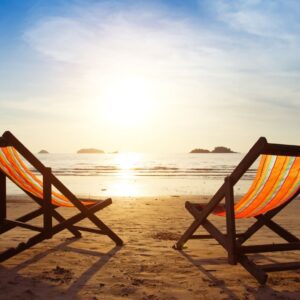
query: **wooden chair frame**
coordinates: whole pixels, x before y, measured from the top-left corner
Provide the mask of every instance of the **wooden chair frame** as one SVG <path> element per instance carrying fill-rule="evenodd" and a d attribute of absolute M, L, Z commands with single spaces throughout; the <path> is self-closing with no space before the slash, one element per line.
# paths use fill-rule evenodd
<path fill-rule="evenodd" d="M 278 263 L 263 265 L 257 265 L 247 257 L 248 253 L 270 252 L 279 251 L 300 250 L 300 240 L 295 236 L 272 220 L 275 216 L 295 198 L 298 196 L 299 192 L 282 205 L 264 214 L 259 215 L 255 217 L 257 221 L 243 233 L 236 233 L 236 223 L 234 208 L 234 186 L 249 168 L 261 154 L 265 154 L 291 156 L 300 156 L 300 146 L 276 144 L 268 143 L 264 137 L 260 137 L 254 145 L 231 174 L 226 178 L 224 183 L 208 203 L 203 207 L 199 208 L 199 204 L 193 203 L 187 201 L 185 205 L 186 209 L 192 214 L 195 219 L 190 226 L 173 247 L 179 251 L 189 239 L 209 239 L 214 238 L 228 252 L 228 263 L 233 265 L 240 263 L 259 283 L 264 284 L 267 280 L 267 272 L 279 271 L 296 269 L 300 269 L 300 262 Z M 255 245 L 248 246 L 242 245 L 263 226 L 266 226 L 282 238 L 288 243 Z M 207 219 L 208 217 L 225 197 L 226 225 L 226 234 L 223 233 Z M 207 235 L 198 235 L 194 234 L 201 225 L 209 234 Z"/>
<path fill-rule="evenodd" d="M 0 170 L 0 234 L 8 231 L 16 227 L 20 227 L 39 232 L 24 243 L 20 243 L 17 247 L 9 249 L 0 253 L 0 262 L 5 260 L 29 248 L 46 239 L 50 238 L 54 235 L 65 229 L 69 230 L 75 237 L 81 237 L 81 231 L 85 231 L 98 234 L 106 235 L 112 239 L 116 245 L 120 246 L 124 243 L 116 234 L 95 215 L 96 212 L 113 203 L 110 198 L 100 201 L 95 201 L 93 205 L 86 206 L 56 177 L 52 173 L 51 168 L 45 167 L 11 132 L 7 131 L 0 138 L 0 147 L 13 146 L 43 177 L 43 199 L 40 199 L 23 189 L 24 192 L 41 207 L 14 220 L 7 219 L 7 212 L 6 181 L 7 175 Z M 80 212 L 68 219 L 64 218 L 57 210 L 60 206 L 53 205 L 51 201 L 52 190 L 52 186 L 64 195 Z M 74 225 L 83 219 L 88 218 L 98 229 Z M 26 223 L 40 216 L 43 216 L 43 226 L 41 227 Z M 53 218 L 57 220 L 57 224 L 53 224 Z"/>

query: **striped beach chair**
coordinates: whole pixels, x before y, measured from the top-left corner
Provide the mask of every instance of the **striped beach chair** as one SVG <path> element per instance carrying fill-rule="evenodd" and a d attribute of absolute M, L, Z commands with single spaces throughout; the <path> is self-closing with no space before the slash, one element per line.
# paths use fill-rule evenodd
<path fill-rule="evenodd" d="M 214 238 L 227 251 L 229 264 L 235 264 L 239 263 L 263 285 L 266 281 L 268 272 L 296 269 L 300 268 L 300 262 L 278 263 L 259 265 L 250 260 L 247 254 L 255 253 L 279 251 L 300 250 L 300 240 L 294 235 L 272 220 L 283 208 L 299 195 L 300 189 L 300 146 L 285 145 L 268 143 L 266 139 L 262 137 L 256 143 L 232 173 L 226 178 L 224 183 L 208 203 L 192 203 L 187 201 L 185 205 L 187 210 L 193 215 L 194 221 L 173 247 L 179 251 L 189 239 L 199 239 Z M 259 156 L 261 156 L 256 175 L 247 193 L 238 201 L 234 203 L 234 186 Z M 245 245 L 243 244 L 265 225 L 283 239 L 285 243 L 254 245 Z M 244 233 L 236 233 L 236 219 L 255 218 L 256 220 Z M 226 217 L 226 233 L 222 233 L 208 218 L 210 214 Z M 210 234 L 206 235 L 196 235 L 196 231 L 201 226 Z M 222 199 L 225 203 L 221 204 Z"/>
<path fill-rule="evenodd" d="M 0 253 L 0 261 L 3 261 L 27 249 L 65 229 L 69 230 L 75 237 L 81 237 L 81 231 L 85 231 L 109 236 L 118 246 L 123 244 L 122 240 L 107 226 L 95 215 L 96 212 L 106 207 L 112 203 L 112 199 L 100 200 L 83 200 L 76 197 L 58 178 L 54 176 L 50 168 L 45 167 L 13 134 L 7 131 L 0 138 L 0 234 L 17 227 L 21 227 L 38 232 L 27 241 L 19 244 L 16 248 L 11 248 Z M 28 195 L 34 201 L 38 204 L 39 208 L 14 220 L 7 219 L 7 206 L 6 179 L 9 179 Z M 80 211 L 76 214 L 66 220 L 57 210 L 61 207 L 74 207 Z M 86 227 L 75 225 L 87 217 L 97 228 L 93 228 Z M 42 226 L 33 225 L 28 222 L 40 216 L 42 216 L 43 222 Z M 23 161 L 27 161 L 41 176 L 41 179 L 36 176 Z M 53 219 L 57 220 L 54 225 Z"/>

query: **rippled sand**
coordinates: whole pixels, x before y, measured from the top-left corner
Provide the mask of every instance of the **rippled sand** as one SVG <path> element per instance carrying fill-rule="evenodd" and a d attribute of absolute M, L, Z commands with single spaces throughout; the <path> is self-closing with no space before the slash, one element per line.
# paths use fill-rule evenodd
<path fill-rule="evenodd" d="M 200 241 L 195 240 L 188 242 L 183 252 L 172 250 L 173 243 L 193 220 L 184 207 L 185 200 L 198 200 L 207 201 L 207 197 L 197 197 L 189 198 L 177 195 L 176 197 L 122 198 L 113 199 L 113 204 L 97 214 L 108 225 L 119 234 L 125 242 L 124 247 L 117 247 L 105 236 L 101 236 L 90 233 L 84 233 L 82 239 L 74 240 L 68 231 L 64 231 L 50 239 L 0 264 L 0 299 L 142 299 L 288 299 L 300 299 L 300 271 L 288 271 L 269 274 L 268 284 L 262 288 L 241 266 L 231 266 L 227 264 L 225 251 L 213 240 Z M 278 222 L 300 237 L 300 202 L 296 200 L 277 218 Z M 1 249 L 13 246 L 29 237 L 31 233 L 25 229 L 17 229 L 1 235 L 0 244 Z M 15 217 L 33 208 L 33 204 L 24 198 L 10 198 L 9 215 Z M 287 253 L 277 253 L 267 256 L 258 254 L 255 258 L 261 262 L 299 260 L 299 253 L 294 251 Z M 271 242 L 277 240 L 269 230 L 263 230 L 252 242 Z M 220 227 L 224 227 L 224 218 L 214 217 L 211 219 Z M 246 227 L 251 221 L 238 222 L 240 228 Z M 64 213 L 69 216 L 76 212 L 72 209 L 65 209 Z"/>

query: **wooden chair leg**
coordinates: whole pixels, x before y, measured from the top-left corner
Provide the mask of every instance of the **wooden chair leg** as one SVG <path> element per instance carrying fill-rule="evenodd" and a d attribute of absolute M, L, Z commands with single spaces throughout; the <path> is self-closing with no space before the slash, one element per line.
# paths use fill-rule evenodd
<path fill-rule="evenodd" d="M 121 240 L 117 234 L 116 234 L 106 225 L 98 218 L 92 213 L 88 213 L 88 218 L 100 229 L 108 236 L 114 241 L 117 246 L 122 246 L 123 244 L 122 238 Z"/>
<path fill-rule="evenodd" d="M 70 231 L 74 236 L 74 237 L 78 238 L 82 237 L 82 235 L 80 231 L 78 230 L 73 226 L 69 226 L 65 228 Z M 67 220 L 60 214 L 55 210 L 53 208 L 52 212 L 53 216 L 59 223 L 62 222 L 63 222 Z"/>
<path fill-rule="evenodd" d="M 66 220 L 61 218 L 64 218 L 59 215 L 58 218 L 62 221 L 51 228 L 51 235 L 56 234 L 63 230 L 73 228 L 75 229 L 74 224 L 79 222 L 87 217 L 99 228 L 101 229 L 101 233 L 108 236 L 119 246 L 123 245 L 123 241 L 107 226 L 94 215 L 94 213 L 105 207 L 112 202 L 106 201 L 108 202 L 102 201 L 90 207 L 87 211 L 78 213 L 78 214 Z M 20 243 L 16 248 L 12 248 L 0 253 L 0 262 L 5 260 L 39 243 L 48 238 L 43 231 L 41 232 L 28 240 L 28 241 L 24 243 Z M 43 213 L 43 208 L 41 208 L 25 216 L 21 217 L 22 221 L 27 221 Z"/>
<path fill-rule="evenodd" d="M 44 234 L 50 239 L 52 236 L 51 232 L 52 226 L 52 202 L 51 204 L 52 198 L 52 187 L 50 177 L 51 179 L 51 168 L 46 168 L 44 169 L 43 178 L 43 201 L 42 206 L 44 211 L 43 214 L 43 220 Z"/>
<path fill-rule="evenodd" d="M 66 220 L 65 219 L 57 210 L 59 207 L 52 204 L 51 205 L 51 210 L 52 217 L 54 217 L 58 222 L 62 222 Z M 23 190 L 25 194 L 26 194 L 39 205 L 43 210 L 43 202 L 38 198 L 34 196 L 25 190 Z M 70 231 L 76 238 L 80 238 L 82 236 L 79 230 L 72 226 L 65 228 Z"/>
<path fill-rule="evenodd" d="M 264 284 L 266 283 L 268 276 L 265 272 L 258 267 L 254 262 L 250 261 L 246 255 L 239 255 L 238 260 L 239 263 L 254 277 L 255 277 L 258 282 L 263 285 Z"/>
<path fill-rule="evenodd" d="M 173 248 L 177 250 L 182 250 L 182 249 L 184 245 L 191 237 L 194 233 L 199 227 L 200 226 L 198 220 L 195 220 L 190 226 L 184 233 L 178 241 L 174 244 Z"/>
<path fill-rule="evenodd" d="M 187 201 L 185 205 L 187 210 L 191 213 L 195 220 L 191 225 L 181 237 L 173 246 L 174 249 L 178 250 L 182 250 L 183 245 L 190 239 L 196 239 L 205 237 L 203 236 L 194 235 L 195 231 L 201 226 L 210 234 L 207 238 L 213 238 L 217 240 L 220 244 L 222 246 L 227 250 L 227 242 L 225 239 L 225 235 L 221 232 L 209 221 L 205 218 L 201 218 L 201 212 L 196 208 L 195 204 L 188 202 Z"/>
<path fill-rule="evenodd" d="M 60 207 L 52 205 L 51 209 L 51 213 L 54 218 L 59 222 L 61 222 L 65 221 L 65 218 L 56 210 Z M 79 230 L 72 226 L 70 226 L 65 229 L 69 230 L 76 238 L 80 238 L 82 236 Z M 27 195 L 35 201 L 39 206 L 43 207 L 43 204 L 40 199 L 35 197 L 28 193 L 29 192 L 24 191 Z"/>
<path fill-rule="evenodd" d="M 111 199 L 106 199 L 110 201 L 105 200 L 98 203 L 84 210 L 64 221 L 58 224 L 54 225 L 52 229 L 52 233 L 53 235 L 65 229 L 67 229 L 73 226 L 77 223 L 86 218 L 89 218 L 91 222 L 95 224 L 101 231 L 101 233 L 106 235 L 108 236 L 119 246 L 123 245 L 123 241 L 107 226 L 99 219 L 94 215 L 96 212 L 102 209 L 111 204 Z"/>
<path fill-rule="evenodd" d="M 233 265 L 237 264 L 236 242 L 236 233 L 235 220 L 234 205 L 234 201 L 233 186 L 230 177 L 226 177 L 225 182 L 225 191 L 226 213 L 226 220 L 227 238 L 226 236 L 227 241 L 228 263 Z"/>
<path fill-rule="evenodd" d="M 0 172 L 0 225 L 1 227 L 4 223 L 6 218 L 6 176 L 4 173 Z"/>

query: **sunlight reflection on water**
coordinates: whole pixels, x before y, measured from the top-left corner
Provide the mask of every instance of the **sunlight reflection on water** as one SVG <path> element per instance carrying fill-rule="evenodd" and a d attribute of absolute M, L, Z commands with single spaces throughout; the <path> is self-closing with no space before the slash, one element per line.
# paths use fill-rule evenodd
<path fill-rule="evenodd" d="M 74 193 L 81 196 L 97 196 L 101 197 L 120 196 L 149 196 L 172 195 L 210 195 L 214 194 L 223 182 L 225 176 L 231 172 L 234 166 L 238 164 L 243 155 L 241 154 L 229 154 L 225 155 L 162 154 L 121 153 L 117 154 L 86 155 L 70 154 L 51 154 L 42 156 L 38 156 L 46 166 L 51 166 L 54 174 Z M 251 183 L 255 170 L 255 164 L 251 172 L 244 177 L 235 188 L 235 193 L 239 195 L 244 194 Z M 8 183 L 8 192 L 12 194 L 21 194 L 22 192 L 14 184 Z"/>

